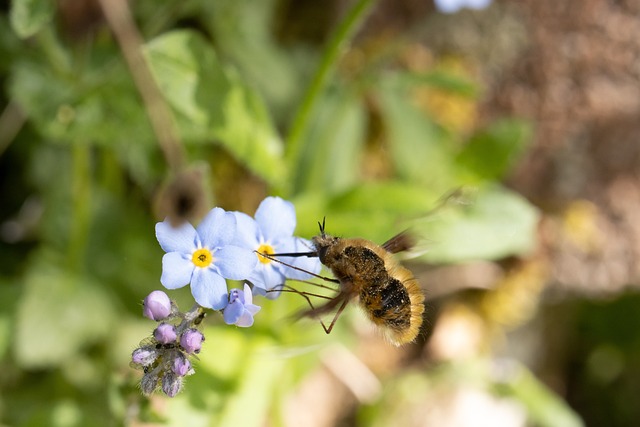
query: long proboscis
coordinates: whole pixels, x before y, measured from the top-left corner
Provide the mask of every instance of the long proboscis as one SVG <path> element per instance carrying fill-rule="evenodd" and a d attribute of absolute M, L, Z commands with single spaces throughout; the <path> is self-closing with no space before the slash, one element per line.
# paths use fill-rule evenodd
<path fill-rule="evenodd" d="M 308 252 L 303 252 L 285 253 L 265 254 L 258 252 L 259 254 L 268 258 L 271 257 L 280 257 L 284 256 L 289 257 L 300 257 L 304 256 L 311 257 L 318 257 L 318 253 L 315 251 L 310 251 Z"/>
<path fill-rule="evenodd" d="M 330 282 L 339 283 L 338 279 L 335 279 L 317 274 L 296 266 L 287 263 L 274 257 L 279 256 L 317 256 L 317 252 L 299 253 L 293 253 L 293 255 L 281 254 L 267 254 L 256 251 L 253 251 L 258 254 L 272 261 L 277 262 L 290 268 L 299 271 L 303 272 L 310 275 Z M 313 255 L 306 255 L 311 254 Z"/>

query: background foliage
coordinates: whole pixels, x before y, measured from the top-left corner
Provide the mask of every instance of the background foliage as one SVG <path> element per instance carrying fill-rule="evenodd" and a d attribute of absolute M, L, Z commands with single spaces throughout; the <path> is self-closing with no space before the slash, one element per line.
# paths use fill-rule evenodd
<path fill-rule="evenodd" d="M 329 14 L 290 16 L 291 3 L 274 1 L 136 1 L 129 4 L 145 44 L 128 48 L 140 51 L 170 111 L 183 164 L 172 158 L 153 124 L 153 112 L 144 103 L 113 29 L 102 17 L 100 2 L 16 0 L 0 16 L 0 48 L 4 111 L 0 120 L 1 227 L 0 330 L 0 421 L 9 426 L 141 425 L 147 423 L 175 425 L 296 425 L 304 389 L 323 368 L 350 385 L 352 357 L 375 376 L 366 393 L 345 410 L 326 405 L 323 411 L 336 414 L 327 424 L 388 425 L 410 413 L 425 421 L 424 403 L 471 389 L 488 399 L 488 406 L 508 402 L 507 426 L 522 420 L 540 426 L 580 426 L 581 418 L 527 367 L 528 358 L 509 355 L 506 369 L 495 361 L 506 333 L 528 322 L 535 314 L 548 273 L 537 256 L 539 209 L 502 183 L 530 146 L 533 123 L 512 116 L 481 120 L 479 110 L 486 84 L 470 58 L 426 51 L 419 43 L 420 29 L 447 21 L 432 9 L 422 21 L 395 34 L 378 34 L 366 25 L 377 5 L 370 0 L 341 3 Z M 441 303 L 422 279 L 431 303 L 425 332 L 417 344 L 398 350 L 376 340 L 355 308 L 350 310 L 328 337 L 317 324 L 291 322 L 289 316 L 305 303 L 289 294 L 276 301 L 259 300 L 263 308 L 251 330 L 225 326 L 216 312 L 205 320 L 207 341 L 185 392 L 174 399 L 141 396 L 135 385 L 139 375 L 128 366 L 131 351 L 154 327 L 140 316 L 140 300 L 159 285 L 162 252 L 154 236 L 154 223 L 184 200 L 206 211 L 215 205 L 252 214 L 263 196 L 274 193 L 293 201 L 298 212 L 298 235 L 311 238 L 317 231 L 317 221 L 325 216 L 330 234 L 363 237 L 380 242 L 409 227 L 422 240 L 412 266 L 419 276 L 437 266 L 491 261 L 505 273 L 491 282 L 488 290 L 457 294 L 449 303 Z M 463 335 L 472 348 L 468 357 L 450 358 L 438 349 L 436 314 L 439 306 L 478 334 Z M 615 348 L 596 357 L 624 359 L 638 350 Z M 169 293 L 185 309 L 191 304 L 188 289 Z M 318 26 L 319 41 L 307 36 L 298 26 Z M 317 407 L 330 396 L 317 391 Z M 620 425 L 634 418 L 621 415 Z M 633 336 L 620 340 L 638 343 Z"/>

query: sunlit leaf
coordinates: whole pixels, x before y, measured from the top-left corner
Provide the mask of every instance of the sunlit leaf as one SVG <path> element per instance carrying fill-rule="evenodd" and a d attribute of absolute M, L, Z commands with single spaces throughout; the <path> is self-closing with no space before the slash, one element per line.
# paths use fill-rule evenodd
<path fill-rule="evenodd" d="M 291 103 L 303 86 L 300 74 L 296 72 L 294 59 L 277 41 L 273 30 L 276 25 L 278 2 L 273 0 L 266 0 L 258 2 L 250 0 L 218 0 L 210 2 L 203 2 L 202 6 L 207 14 L 204 24 L 211 32 L 222 55 L 236 65 L 246 81 L 251 82 L 251 87 L 256 89 L 264 96 L 270 107 L 270 112 L 277 118 L 287 119 L 290 115 Z"/>
<path fill-rule="evenodd" d="M 404 230 L 412 219 L 428 215 L 442 196 L 422 187 L 398 181 L 384 181 L 359 185 L 338 195 L 330 196 L 319 193 L 308 195 L 296 201 L 298 212 L 298 232 L 303 235 L 314 235 L 318 233 L 317 222 L 326 217 L 327 233 L 346 237 L 362 237 L 381 242 Z"/>
<path fill-rule="evenodd" d="M 423 183 L 431 187 L 445 191 L 455 186 L 454 171 L 455 166 L 452 161 L 452 152 L 445 135 L 430 119 L 411 102 L 411 98 L 403 86 L 393 79 L 389 78 L 379 84 L 378 93 L 383 119 L 387 134 L 390 154 L 398 176 L 417 183 Z"/>
<path fill-rule="evenodd" d="M 265 106 L 260 97 L 240 80 L 239 76 L 229 68 L 222 66 L 212 46 L 196 33 L 188 31 L 175 31 L 161 36 L 146 44 L 145 52 L 155 78 L 167 100 L 174 109 L 182 137 L 188 142 L 208 143 L 218 140 L 232 153 L 253 171 L 271 183 L 279 183 L 286 174 L 282 160 L 282 143 L 273 126 Z"/>
<path fill-rule="evenodd" d="M 488 128 L 481 131 L 473 136 L 457 157 L 457 161 L 461 168 L 464 175 L 474 175 L 478 178 L 486 180 L 494 180 L 502 177 L 509 172 L 524 151 L 530 141 L 532 132 L 531 126 L 528 122 L 513 119 L 507 120 L 506 119 L 491 124 Z"/>
<path fill-rule="evenodd" d="M 436 263 L 486 259 L 496 259 L 511 255 L 523 255 L 531 252 L 535 246 L 537 233 L 538 211 L 522 197 L 504 188 L 493 187 L 480 190 L 468 204 L 445 206 L 434 215 L 417 221 L 415 226 L 421 236 L 430 242 L 428 251 L 424 256 L 425 260 Z"/>
<path fill-rule="evenodd" d="M 536 426 L 545 427 L 584 427 L 584 423 L 571 407 L 525 368 L 519 365 L 512 366 L 512 373 L 510 381 L 497 385 L 497 388 L 501 394 L 511 398 L 515 398 L 526 407 L 530 419 Z"/>
<path fill-rule="evenodd" d="M 445 90 L 451 93 L 471 97 L 477 96 L 480 90 L 478 84 L 465 77 L 441 70 L 435 70 L 421 74 L 411 74 L 406 77 L 411 81 L 415 83 L 424 84 L 434 88 Z"/>
<path fill-rule="evenodd" d="M 321 191 L 332 193 L 345 189 L 355 184 L 360 177 L 361 159 L 361 151 L 364 140 L 365 126 L 365 117 L 361 102 L 352 92 L 342 86 L 328 93 L 319 103 L 317 107 L 317 112 L 307 135 L 300 162 L 295 166 L 299 176 L 298 181 L 299 190 L 310 191 Z"/>

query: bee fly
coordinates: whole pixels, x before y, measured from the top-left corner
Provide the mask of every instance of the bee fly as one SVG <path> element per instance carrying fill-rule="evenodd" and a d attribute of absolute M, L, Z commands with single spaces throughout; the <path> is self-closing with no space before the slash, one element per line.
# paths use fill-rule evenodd
<path fill-rule="evenodd" d="M 266 255 L 271 259 L 281 262 L 271 257 L 282 256 L 299 256 L 318 257 L 321 262 L 333 272 L 335 280 L 319 276 L 324 279 L 339 283 L 337 294 L 324 304 L 315 308 L 307 298 L 312 308 L 302 313 L 301 317 L 317 317 L 337 309 L 336 313 L 329 327 L 322 325 L 326 333 L 330 333 L 337 319 L 348 303 L 357 297 L 361 306 L 369 318 L 381 331 L 388 341 L 397 346 L 414 341 L 419 332 L 424 308 L 424 297 L 420 287 L 410 271 L 399 264 L 391 254 L 410 249 L 414 244 L 407 233 L 401 233 L 392 238 L 381 246 L 362 238 L 341 238 L 325 234 L 325 220 L 320 225 L 320 234 L 312 239 L 315 251 L 309 252 Z"/>

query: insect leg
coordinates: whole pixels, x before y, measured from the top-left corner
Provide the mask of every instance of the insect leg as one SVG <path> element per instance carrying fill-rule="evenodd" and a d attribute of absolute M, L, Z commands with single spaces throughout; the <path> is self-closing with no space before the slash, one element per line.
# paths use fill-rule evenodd
<path fill-rule="evenodd" d="M 330 334 L 330 333 L 334 326 L 337 320 L 346 306 L 348 302 L 348 299 L 345 299 L 337 311 L 331 323 L 328 328 L 326 327 L 325 326 L 323 322 L 321 320 L 321 324 L 326 334 Z"/>
<path fill-rule="evenodd" d="M 309 297 L 315 297 L 329 300 L 333 299 L 332 297 L 325 295 L 313 293 L 305 291 L 301 291 L 290 286 L 285 284 L 282 284 L 277 286 L 272 289 L 264 291 L 267 293 L 278 292 L 288 292 L 298 294 L 305 298 L 314 309 L 315 309 L 310 301 Z M 326 289 L 335 290 L 335 289 L 318 284 L 316 285 Z"/>

